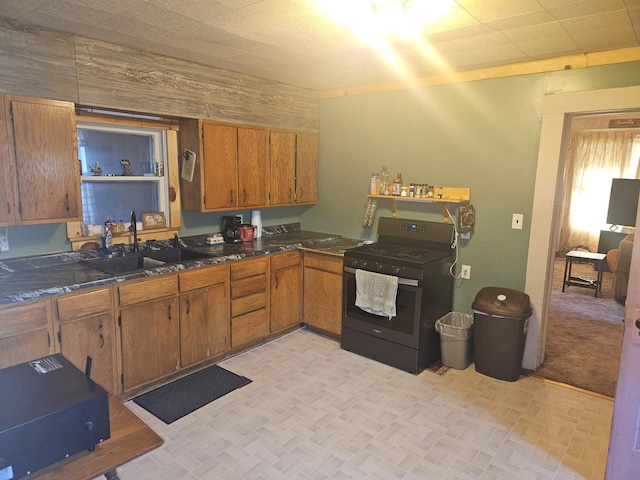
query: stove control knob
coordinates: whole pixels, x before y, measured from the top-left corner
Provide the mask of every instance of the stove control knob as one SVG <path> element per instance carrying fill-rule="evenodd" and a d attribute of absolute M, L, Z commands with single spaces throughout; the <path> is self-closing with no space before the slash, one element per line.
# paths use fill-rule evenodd
<path fill-rule="evenodd" d="M 399 274 L 401 271 L 401 267 L 394 267 L 394 272 L 395 274 Z"/>
<path fill-rule="evenodd" d="M 367 265 L 367 261 L 363 260 L 362 262 L 361 260 L 361 264 L 360 266 L 364 269 Z"/>
<path fill-rule="evenodd" d="M 383 264 L 378 263 L 376 264 L 376 268 L 378 271 L 382 271 L 383 267 Z"/>

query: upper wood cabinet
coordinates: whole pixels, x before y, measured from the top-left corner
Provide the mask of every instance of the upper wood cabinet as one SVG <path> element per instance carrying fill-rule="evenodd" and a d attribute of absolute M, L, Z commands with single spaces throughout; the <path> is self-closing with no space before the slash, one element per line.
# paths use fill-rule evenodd
<path fill-rule="evenodd" d="M 279 205 L 308 204 L 317 202 L 317 171 L 318 151 L 317 134 L 275 130 L 271 130 L 270 135 L 270 205 Z"/>
<path fill-rule="evenodd" d="M 3 119 L 5 129 L 0 124 L 0 153 L 4 157 L 2 171 L 9 174 L 4 181 L 13 183 L 7 191 L 12 191 L 12 198 L 5 193 L 0 198 L 5 204 L 0 215 L 0 222 L 7 224 L 32 224 L 62 222 L 81 219 L 81 203 L 74 106 L 72 103 L 21 97 L 5 96 L 4 101 Z M 7 143 L 9 156 L 5 157 Z"/>
<path fill-rule="evenodd" d="M 15 185 L 15 172 L 11 152 L 12 143 L 9 139 L 8 128 L 10 128 L 10 123 L 4 105 L 4 97 L 0 96 L 0 225 L 9 225 L 15 223 L 14 189 Z"/>
<path fill-rule="evenodd" d="M 264 179 L 268 176 L 267 151 L 267 130 L 261 127 L 254 127 L 225 124 L 210 121 L 189 119 L 181 122 L 180 131 L 180 148 L 183 153 L 186 148 L 196 153 L 197 161 L 192 182 L 181 179 L 182 206 L 186 210 L 202 212 L 218 211 L 267 206 L 267 187 Z"/>

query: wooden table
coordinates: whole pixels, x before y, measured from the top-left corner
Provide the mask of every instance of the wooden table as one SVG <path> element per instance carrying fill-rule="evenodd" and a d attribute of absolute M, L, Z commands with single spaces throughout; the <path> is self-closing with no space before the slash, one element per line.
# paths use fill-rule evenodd
<path fill-rule="evenodd" d="M 562 292 L 565 292 L 565 286 L 576 286 L 595 290 L 595 298 L 602 287 L 603 269 L 603 264 L 607 254 L 572 250 L 565 254 L 565 266 Z M 573 276 L 572 271 L 573 263 L 583 263 L 592 264 L 597 271 L 597 275 L 595 279 Z"/>
<path fill-rule="evenodd" d="M 111 437 L 107 440 L 97 445 L 93 452 L 83 451 L 35 473 L 28 478 L 40 480 L 88 480 L 103 475 L 109 480 L 118 480 L 116 468 L 162 445 L 164 440 L 116 398 L 110 395 L 109 400 L 109 410 Z"/>

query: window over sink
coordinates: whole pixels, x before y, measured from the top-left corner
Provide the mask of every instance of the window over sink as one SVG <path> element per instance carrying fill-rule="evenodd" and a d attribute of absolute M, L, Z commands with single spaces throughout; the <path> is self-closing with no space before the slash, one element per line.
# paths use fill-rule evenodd
<path fill-rule="evenodd" d="M 136 211 L 138 237 L 152 239 L 170 238 L 180 226 L 180 211 L 177 188 L 177 133 L 168 124 L 133 120 L 94 118 L 84 119 L 79 116 L 77 122 L 78 156 L 80 163 L 83 222 L 67 223 L 67 231 L 74 250 L 101 243 L 102 228 L 107 218 L 118 225 L 112 243 L 132 243 L 130 230 L 131 212 Z M 161 212 L 167 224 L 161 228 L 144 233 L 142 213 Z"/>
<path fill-rule="evenodd" d="M 139 220 L 141 212 L 164 212 L 169 226 L 170 224 L 167 178 L 165 174 L 167 162 L 166 145 L 166 132 L 163 130 L 82 123 L 77 123 L 78 153 L 82 169 L 81 185 L 83 220 L 89 226 L 102 226 L 107 218 L 117 222 L 121 220 L 128 226 L 132 210 L 137 211 Z"/>

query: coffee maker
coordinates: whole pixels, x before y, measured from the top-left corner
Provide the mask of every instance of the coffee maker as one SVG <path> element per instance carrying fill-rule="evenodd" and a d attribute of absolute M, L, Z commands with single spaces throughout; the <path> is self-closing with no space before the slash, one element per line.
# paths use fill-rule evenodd
<path fill-rule="evenodd" d="M 234 243 L 238 243 L 242 241 L 240 237 L 239 225 L 241 224 L 241 218 L 236 216 L 222 216 L 222 224 L 221 233 L 225 242 L 233 244 Z"/>

